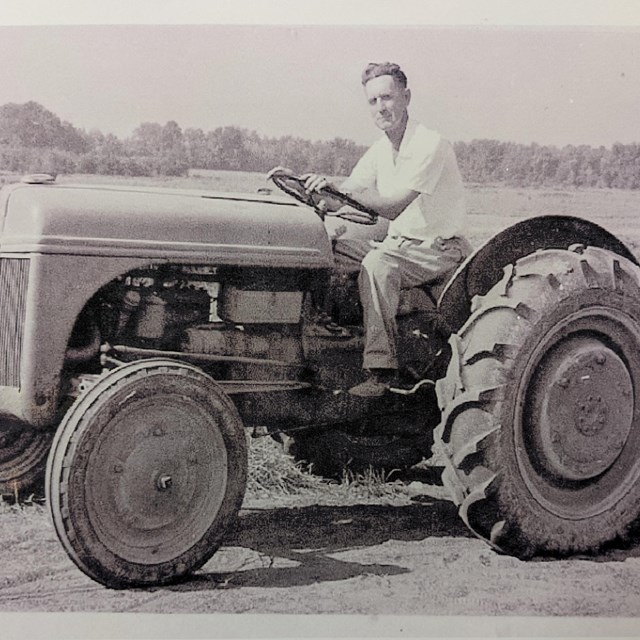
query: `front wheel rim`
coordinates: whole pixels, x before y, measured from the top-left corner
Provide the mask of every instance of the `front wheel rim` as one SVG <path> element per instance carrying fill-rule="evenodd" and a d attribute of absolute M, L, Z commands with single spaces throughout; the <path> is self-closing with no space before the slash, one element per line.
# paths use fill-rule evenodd
<path fill-rule="evenodd" d="M 197 403 L 176 394 L 159 404 L 157 398 L 139 401 L 126 409 L 104 429 L 88 460 L 85 482 L 85 495 L 87 512 L 97 537 L 115 555 L 126 561 L 146 565 L 155 565 L 172 560 L 186 552 L 205 535 L 222 504 L 227 482 L 227 455 L 223 438 L 214 418 Z"/>

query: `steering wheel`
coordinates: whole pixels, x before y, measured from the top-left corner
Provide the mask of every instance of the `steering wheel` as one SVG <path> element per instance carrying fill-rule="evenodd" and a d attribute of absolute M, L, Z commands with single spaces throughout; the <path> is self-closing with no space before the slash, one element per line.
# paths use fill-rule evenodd
<path fill-rule="evenodd" d="M 300 202 L 313 208 L 322 219 L 328 214 L 360 224 L 369 225 L 376 224 L 378 217 L 377 212 L 338 190 L 332 187 L 325 187 L 315 193 L 307 193 L 305 187 L 305 179 L 281 169 L 276 169 L 267 176 L 272 180 L 277 187 Z M 319 206 L 323 193 L 340 201 L 343 205 L 348 206 L 356 211 L 329 214 Z"/>

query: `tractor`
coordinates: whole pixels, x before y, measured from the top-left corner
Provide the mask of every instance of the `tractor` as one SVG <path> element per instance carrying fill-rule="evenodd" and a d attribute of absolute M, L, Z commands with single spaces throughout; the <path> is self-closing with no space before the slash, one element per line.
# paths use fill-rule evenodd
<path fill-rule="evenodd" d="M 522 558 L 591 552 L 632 535 L 640 505 L 640 266 L 624 244 L 600 226 L 572 216 L 544 216 L 520 222 L 491 238 L 434 288 L 405 291 L 398 316 L 401 383 L 380 398 L 358 398 L 345 391 L 362 379 L 363 331 L 354 268 L 341 269 L 337 258 L 341 243 L 381 239 L 386 230 L 373 213 L 338 191 L 346 206 L 336 217 L 326 216 L 295 175 L 278 171 L 272 179 L 287 195 L 218 193 L 206 191 L 62 184 L 43 174 L 1 189 L 0 290 L 4 303 L 0 312 L 0 492 L 16 495 L 29 491 L 45 475 L 47 505 L 57 534 L 68 555 L 84 573 L 109 588 L 161 585 L 183 579 L 211 558 L 234 523 L 244 497 L 247 473 L 247 432 L 274 436 L 319 474 L 338 475 L 344 467 L 404 469 L 434 454 L 443 466 L 442 480 L 467 527 L 497 550 Z"/>

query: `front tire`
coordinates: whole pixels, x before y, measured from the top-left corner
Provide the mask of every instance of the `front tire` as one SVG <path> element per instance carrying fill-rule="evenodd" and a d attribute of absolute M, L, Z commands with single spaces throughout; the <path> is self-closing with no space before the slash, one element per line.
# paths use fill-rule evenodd
<path fill-rule="evenodd" d="M 15 497 L 19 499 L 33 493 L 41 496 L 43 491 L 45 468 L 53 437 L 53 431 L 40 431 L 19 425 L 6 424 L 0 424 L 0 495 Z"/>
<path fill-rule="evenodd" d="M 243 426 L 234 405 L 213 380 L 195 367 L 171 360 L 159 359 L 126 364 L 108 373 L 74 403 L 57 432 L 47 466 L 46 491 L 50 513 L 58 536 L 70 557 L 85 574 L 108 587 L 150 586 L 174 582 L 203 565 L 214 554 L 237 514 L 244 496 L 247 468 L 247 446 Z"/>
<path fill-rule="evenodd" d="M 437 393 L 444 418 L 435 433 L 436 446 L 448 461 L 442 478 L 468 527 L 496 548 L 521 557 L 547 553 L 564 554 L 593 551 L 627 533 L 640 514 L 640 269 L 628 260 L 599 248 L 539 251 L 506 268 L 504 278 L 485 295 L 474 300 L 472 314 L 460 331 L 451 338 L 452 356 L 446 377 L 438 383 Z"/>

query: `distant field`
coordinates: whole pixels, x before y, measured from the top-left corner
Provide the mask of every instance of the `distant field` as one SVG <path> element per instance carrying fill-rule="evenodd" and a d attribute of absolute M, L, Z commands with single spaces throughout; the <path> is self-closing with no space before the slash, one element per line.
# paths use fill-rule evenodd
<path fill-rule="evenodd" d="M 474 245 L 480 244 L 502 229 L 523 218 L 552 214 L 572 215 L 597 222 L 620 237 L 634 253 L 640 254 L 640 191 L 604 189 L 522 188 L 493 185 L 468 184 L 467 189 L 467 199 L 470 216 L 467 235 Z M 91 175 L 61 175 L 56 179 L 60 183 L 93 183 L 135 186 L 157 186 L 171 188 L 255 193 L 259 188 L 274 186 L 266 181 L 266 174 L 253 172 L 192 170 L 190 177 L 156 177 L 152 178 Z M 20 177 L 3 173 L 0 181 L 7 182 L 16 180 Z"/>
<path fill-rule="evenodd" d="M 272 186 L 266 182 L 266 174 L 262 173 L 234 171 L 201 171 L 193 170 L 189 177 L 137 177 L 90 175 L 59 175 L 57 181 L 61 183 L 92 183 L 134 186 L 151 186 L 184 189 L 200 189 L 227 192 L 256 192 L 258 188 Z"/>

